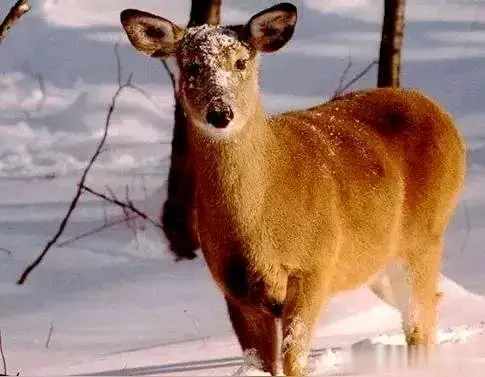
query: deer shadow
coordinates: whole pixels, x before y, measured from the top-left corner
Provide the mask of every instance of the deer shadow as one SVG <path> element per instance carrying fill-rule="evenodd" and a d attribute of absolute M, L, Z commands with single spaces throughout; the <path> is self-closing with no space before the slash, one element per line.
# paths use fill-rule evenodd
<path fill-rule="evenodd" d="M 82 374 L 86 376 L 141 376 L 157 374 L 158 375 L 163 375 L 184 372 L 198 372 L 206 370 L 212 370 L 224 368 L 235 368 L 239 367 L 243 364 L 244 360 L 242 357 L 226 357 L 222 358 L 218 358 L 202 360 L 164 364 L 142 367 L 129 368 L 109 370 L 90 374 Z M 324 354 L 328 350 L 325 348 L 321 348 L 317 349 L 313 349 L 310 354 L 310 360 L 313 360 Z"/>

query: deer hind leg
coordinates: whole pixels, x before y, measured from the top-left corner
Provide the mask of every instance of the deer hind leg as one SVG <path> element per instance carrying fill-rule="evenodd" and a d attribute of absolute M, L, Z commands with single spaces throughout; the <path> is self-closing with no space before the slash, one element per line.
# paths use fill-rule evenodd
<path fill-rule="evenodd" d="M 412 315 L 415 309 L 415 304 L 411 289 L 411 283 L 409 271 L 407 264 L 401 260 L 395 260 L 388 264 L 370 283 L 369 287 L 380 299 L 396 308 L 401 313 L 403 330 L 407 337 L 411 332 L 414 327 L 414 319 Z"/>
<path fill-rule="evenodd" d="M 409 345 L 424 345 L 436 343 L 436 337 L 438 318 L 438 308 L 442 297 L 442 293 L 438 291 L 440 277 L 443 242 L 441 238 L 431 242 L 423 243 L 420 247 L 410 250 L 407 258 L 408 260 L 411 288 L 415 308 L 413 314 L 414 325 L 406 335 L 406 340 Z"/>
<path fill-rule="evenodd" d="M 278 347 L 278 335 L 276 318 L 271 314 L 255 308 L 245 306 L 245 307 L 234 304 L 230 299 L 226 298 L 229 316 L 234 330 L 246 358 L 246 362 L 259 369 L 261 369 L 273 375 L 277 375 Z"/>
<path fill-rule="evenodd" d="M 287 298 L 284 305 L 283 314 L 283 342 L 282 346 L 283 360 L 283 370 L 286 376 L 300 376 L 305 375 L 313 332 L 324 301 L 324 292 L 323 280 L 316 276 L 307 276 L 300 278 L 290 278 L 288 282 Z"/>
<path fill-rule="evenodd" d="M 397 260 L 392 262 L 382 270 L 370 284 L 370 288 L 379 298 L 398 309 L 401 314 L 407 345 L 434 344 L 436 339 L 437 309 L 441 295 L 437 290 L 438 281 L 440 273 L 441 245 L 438 245 L 432 245 L 427 248 L 421 247 L 413 250 L 408 256 L 407 260 Z"/>

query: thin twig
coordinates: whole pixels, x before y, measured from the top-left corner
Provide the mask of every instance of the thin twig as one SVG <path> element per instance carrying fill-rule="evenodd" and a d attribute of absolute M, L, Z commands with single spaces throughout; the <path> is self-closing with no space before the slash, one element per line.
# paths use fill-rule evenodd
<path fill-rule="evenodd" d="M 41 93 L 41 97 L 37 102 L 36 107 L 34 111 L 38 113 L 44 108 L 47 101 L 47 91 L 44 76 L 40 73 L 34 73 L 28 66 L 25 72 L 27 74 L 37 81 L 39 89 Z M 28 120 L 30 120 L 33 111 L 28 110 L 24 108 L 23 112 Z"/>
<path fill-rule="evenodd" d="M 45 344 L 45 348 L 49 348 L 53 333 L 54 327 L 54 323 L 55 322 L 51 321 L 47 337 Z"/>
<path fill-rule="evenodd" d="M 173 86 L 175 90 L 175 78 L 172 72 L 169 68 L 167 63 L 166 60 L 162 60 L 162 63 L 170 78 Z"/>
<path fill-rule="evenodd" d="M 84 191 L 88 192 L 93 195 L 112 203 L 117 205 L 124 209 L 129 211 L 137 215 L 144 220 L 150 223 L 156 227 L 162 229 L 162 224 L 155 220 L 154 220 L 149 216 L 140 210 L 135 207 L 131 201 L 127 202 L 123 202 L 116 198 L 112 198 L 89 187 L 85 185 L 81 186 Z"/>
<path fill-rule="evenodd" d="M 332 98 L 333 99 L 334 99 L 340 96 L 349 88 L 367 74 L 374 66 L 378 64 L 378 59 L 375 59 L 369 63 L 363 70 L 348 82 L 339 90 L 336 91 Z"/>
<path fill-rule="evenodd" d="M 0 45 L 3 43 L 12 27 L 20 20 L 22 16 L 26 14 L 31 8 L 30 1 L 28 0 L 18 0 L 15 4 L 11 9 L 3 21 L 0 25 Z"/>
<path fill-rule="evenodd" d="M 144 175 L 142 175 L 141 178 L 142 183 L 142 187 L 144 194 L 144 206 L 145 210 L 147 209 L 148 193 L 147 185 L 146 184 L 146 180 Z"/>
<path fill-rule="evenodd" d="M 141 94 L 146 99 L 151 103 L 154 108 L 161 112 L 161 108 L 155 100 L 151 97 L 149 93 L 142 88 L 133 84 L 129 87 L 133 90 Z"/>
<path fill-rule="evenodd" d="M 117 80 L 118 86 L 122 86 L 122 68 L 121 59 L 119 53 L 119 42 L 117 42 L 114 46 L 114 52 L 117 64 Z"/>
<path fill-rule="evenodd" d="M 114 53 L 116 58 L 117 64 L 117 82 L 119 86 L 123 85 L 122 79 L 123 77 L 123 69 L 121 62 L 121 58 L 119 52 L 119 47 L 120 43 L 118 41 L 114 47 Z M 129 87 L 133 90 L 139 93 L 143 96 L 158 110 L 161 110 L 157 103 L 148 92 L 143 89 L 143 88 L 133 84 L 130 79 Z"/>
<path fill-rule="evenodd" d="M 12 255 L 12 251 L 6 248 L 2 247 L 0 247 L 0 251 L 2 251 L 9 255 Z"/>
<path fill-rule="evenodd" d="M 343 91 L 344 84 L 345 80 L 347 77 L 348 73 L 350 70 L 352 66 L 352 58 L 350 54 L 349 52 L 348 62 L 340 78 L 338 86 L 336 90 L 335 91 L 335 96 L 340 96 Z"/>
<path fill-rule="evenodd" d="M 120 207 L 123 213 L 123 215 L 126 220 L 126 225 L 128 230 L 132 230 L 133 232 L 134 237 L 138 236 L 137 235 L 136 226 L 134 222 L 134 219 L 130 219 L 130 213 L 131 213 L 128 208 L 124 207 Z M 125 187 L 125 203 L 128 203 L 128 200 L 129 192 L 127 184 Z M 113 191 L 109 190 L 110 193 L 111 191 L 111 197 L 116 200 L 118 200 Z"/>
<path fill-rule="evenodd" d="M 0 331 L 0 355 L 2 363 L 3 374 L 0 375 L 5 376 L 7 376 L 7 365 L 5 356 L 3 348 L 2 338 L 1 329 Z"/>
<path fill-rule="evenodd" d="M 32 74 L 32 75 L 37 81 L 39 86 L 39 90 L 41 91 L 42 96 L 38 103 L 37 102 L 36 111 L 38 112 L 42 110 L 45 105 L 47 97 L 47 92 L 44 78 L 42 74 L 40 73 Z"/>
<path fill-rule="evenodd" d="M 88 163 L 80 179 L 77 190 L 66 214 L 62 220 L 58 229 L 53 237 L 49 240 L 40 254 L 22 273 L 16 284 L 23 285 L 30 273 L 41 263 L 48 252 L 56 243 L 64 231 L 72 214 L 78 203 L 83 192 L 82 188 L 87 178 L 88 174 L 102 150 L 107 138 L 111 120 L 118 98 L 125 89 L 132 86 L 132 74 L 130 74 L 126 82 L 121 85 L 119 85 L 111 100 L 105 121 L 103 133 L 102 137 L 94 153 Z M 117 57 L 117 65 L 121 64 L 118 55 Z M 115 44 L 115 56 L 117 52 Z"/>
<path fill-rule="evenodd" d="M 129 228 L 133 231 L 133 235 L 137 246 L 137 250 L 139 248 L 139 244 L 137 228 L 137 217 L 131 218 L 130 216 L 130 212 L 126 210 L 125 216 L 127 219 L 127 224 Z M 125 187 L 125 203 L 134 206 L 131 200 L 130 199 L 129 187 L 127 184 Z"/>
<path fill-rule="evenodd" d="M 125 218 L 125 223 L 128 229 L 131 229 L 131 224 L 129 219 L 129 212 L 126 208 L 122 207 L 121 208 L 123 215 L 124 220 Z M 114 204 L 114 201 L 118 200 L 116 195 L 113 190 L 109 187 L 105 187 L 108 192 L 110 196 L 110 197 L 113 201 L 109 202 L 113 204 Z"/>
<path fill-rule="evenodd" d="M 68 239 L 55 245 L 57 247 L 64 247 L 77 241 L 100 232 L 106 229 L 125 223 L 127 219 L 123 217 L 124 218 L 119 218 L 115 220 L 111 221 L 106 220 L 103 225 L 100 226 L 91 230 L 87 231 L 76 236 Z M 137 215 L 133 215 L 130 217 L 134 217 Z M 107 202 L 102 202 L 105 203 Z"/>
<path fill-rule="evenodd" d="M 131 224 L 131 228 L 133 232 L 133 238 L 135 242 L 135 249 L 138 250 L 140 249 L 140 245 L 139 234 L 137 230 L 138 229 L 137 218 L 138 217 L 133 217 Z"/>
<path fill-rule="evenodd" d="M 108 219 L 107 208 L 106 202 L 103 202 L 102 206 L 103 208 L 103 217 L 104 225 L 106 225 L 108 223 Z"/>

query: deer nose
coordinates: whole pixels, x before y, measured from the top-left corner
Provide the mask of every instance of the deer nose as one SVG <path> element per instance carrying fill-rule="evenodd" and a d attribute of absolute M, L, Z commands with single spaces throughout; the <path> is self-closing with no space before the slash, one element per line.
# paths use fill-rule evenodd
<path fill-rule="evenodd" d="M 224 103 L 216 103 L 211 105 L 210 105 L 207 111 L 206 117 L 206 121 L 213 126 L 217 128 L 223 128 L 227 127 L 229 123 L 233 120 L 234 116 L 233 112 L 230 106 Z"/>

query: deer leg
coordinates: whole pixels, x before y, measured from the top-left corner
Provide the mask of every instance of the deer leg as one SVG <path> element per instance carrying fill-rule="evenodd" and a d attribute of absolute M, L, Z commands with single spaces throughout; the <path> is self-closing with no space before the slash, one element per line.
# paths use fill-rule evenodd
<path fill-rule="evenodd" d="M 283 311 L 283 343 L 282 347 L 283 355 L 283 369 L 286 376 L 301 376 L 305 375 L 313 332 L 322 307 L 324 302 L 324 289 L 323 279 L 317 276 L 296 277 L 289 278 L 287 296 Z"/>
<path fill-rule="evenodd" d="M 406 334 L 406 338 L 408 345 L 421 345 L 434 344 L 436 341 L 436 336 L 438 317 L 438 307 L 443 293 L 438 292 L 438 287 L 440 276 L 443 241 L 441 239 L 428 243 L 424 243 L 418 248 L 411 250 L 408 256 L 409 273 L 410 279 L 412 302 L 410 313 L 410 318 L 411 322 L 408 330 Z"/>
<path fill-rule="evenodd" d="M 370 284 L 369 287 L 379 298 L 390 305 L 395 307 L 401 314 L 402 318 L 403 330 L 406 335 L 410 333 L 414 325 L 414 321 L 412 317 L 414 303 L 411 289 L 411 285 L 409 269 L 406 262 L 401 260 L 397 260 L 392 262 L 384 268 Z"/>
<path fill-rule="evenodd" d="M 427 344 L 433 343 L 436 329 L 437 313 L 437 306 L 441 295 L 437 291 L 437 282 L 439 278 L 439 261 L 440 253 L 430 249 L 424 250 L 420 248 L 413 257 L 413 262 L 395 261 L 388 265 L 379 274 L 369 287 L 380 299 L 393 306 L 400 311 L 402 318 L 404 335 L 405 334 L 408 345 Z M 430 250 L 432 255 L 427 255 Z"/>
<path fill-rule="evenodd" d="M 277 371 L 278 351 L 278 338 L 276 318 L 272 315 L 259 309 L 246 306 L 237 305 L 227 298 L 226 300 L 229 316 L 234 330 L 236 334 L 241 347 L 247 359 L 255 367 L 276 376 Z"/>

